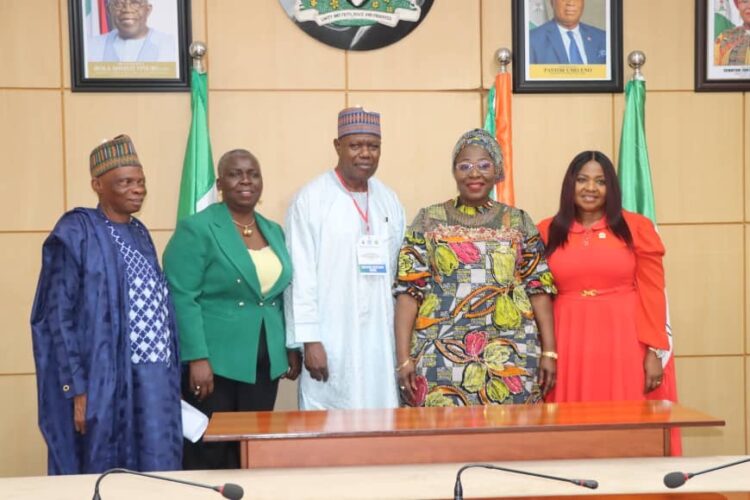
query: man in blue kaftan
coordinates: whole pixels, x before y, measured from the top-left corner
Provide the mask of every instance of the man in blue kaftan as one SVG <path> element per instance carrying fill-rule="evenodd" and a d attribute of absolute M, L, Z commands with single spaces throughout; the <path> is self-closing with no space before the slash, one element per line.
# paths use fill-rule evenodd
<path fill-rule="evenodd" d="M 120 136 L 95 148 L 91 155 L 92 186 L 100 199 L 97 209 L 77 208 L 64 214 L 44 243 L 42 267 L 31 318 L 38 391 L 39 425 L 48 447 L 48 474 L 98 473 L 116 466 L 143 471 L 180 469 L 182 444 L 179 379 L 180 374 L 174 317 L 165 279 L 159 266 L 154 245 L 145 226 L 130 215 L 140 210 L 146 191 L 143 170 L 131 141 L 127 136 Z"/>

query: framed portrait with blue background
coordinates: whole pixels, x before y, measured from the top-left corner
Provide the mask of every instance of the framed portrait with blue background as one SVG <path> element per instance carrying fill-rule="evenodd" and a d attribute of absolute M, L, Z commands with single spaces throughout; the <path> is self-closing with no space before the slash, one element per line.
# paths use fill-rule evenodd
<path fill-rule="evenodd" d="M 750 0 L 695 0 L 695 21 L 696 25 L 695 46 L 695 91 L 717 91 L 721 92 L 734 91 L 745 92 L 750 91 Z"/>
<path fill-rule="evenodd" d="M 622 0 L 535 0 L 513 0 L 512 5 L 513 35 L 513 90 L 517 93 L 571 93 L 622 92 L 623 87 L 622 48 Z"/>
<path fill-rule="evenodd" d="M 191 41 L 190 0 L 68 0 L 71 61 L 71 87 L 73 91 L 109 92 L 146 91 L 189 91 L 189 62 L 188 47 Z"/>

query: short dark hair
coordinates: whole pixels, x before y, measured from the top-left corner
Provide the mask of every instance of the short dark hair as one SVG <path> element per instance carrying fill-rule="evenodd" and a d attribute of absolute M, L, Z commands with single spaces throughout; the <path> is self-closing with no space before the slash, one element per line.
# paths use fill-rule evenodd
<path fill-rule="evenodd" d="M 221 177 L 223 171 L 227 166 L 231 162 L 237 159 L 242 158 L 247 158 L 257 165 L 259 165 L 258 159 L 250 152 L 245 149 L 233 149 L 223 154 L 219 160 L 217 167 L 217 172 L 219 177 Z"/>
<path fill-rule="evenodd" d="M 576 179 L 583 166 L 590 161 L 596 161 L 602 168 L 605 177 L 606 193 L 604 207 L 608 226 L 616 236 L 628 245 L 632 247 L 632 236 L 622 213 L 621 191 L 616 171 L 610 159 L 602 151 L 582 151 L 573 158 L 565 174 L 562 185 L 559 209 L 551 222 L 546 250 L 547 256 L 551 255 L 558 247 L 562 247 L 567 243 L 569 230 L 575 218 L 576 213 L 575 196 Z"/>

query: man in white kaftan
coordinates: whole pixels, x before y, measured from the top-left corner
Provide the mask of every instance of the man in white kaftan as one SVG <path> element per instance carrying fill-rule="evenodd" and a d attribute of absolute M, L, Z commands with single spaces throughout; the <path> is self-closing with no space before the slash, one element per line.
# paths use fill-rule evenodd
<path fill-rule="evenodd" d="M 292 283 L 285 293 L 285 310 L 288 347 L 304 346 L 305 369 L 300 379 L 299 404 L 301 409 L 364 408 L 389 408 L 398 406 L 398 394 L 394 366 L 393 301 L 391 289 L 405 224 L 403 208 L 394 192 L 372 176 L 377 168 L 380 152 L 379 115 L 356 108 L 348 108 L 339 113 L 339 137 L 334 142 L 339 158 L 338 165 L 306 185 L 295 197 L 287 215 L 286 228 L 287 244 L 294 268 Z"/>

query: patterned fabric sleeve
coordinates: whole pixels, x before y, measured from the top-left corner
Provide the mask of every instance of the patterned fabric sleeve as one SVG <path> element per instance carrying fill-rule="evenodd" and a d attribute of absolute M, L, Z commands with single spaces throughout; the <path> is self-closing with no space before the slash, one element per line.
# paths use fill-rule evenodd
<path fill-rule="evenodd" d="M 398 269 L 393 286 L 393 295 L 396 297 L 402 294 L 408 294 L 417 300 L 420 305 L 429 290 L 432 276 L 429 261 L 427 244 L 424 236 L 426 212 L 423 208 L 417 215 L 407 230 L 398 256 Z"/>
<path fill-rule="evenodd" d="M 55 389 L 68 385 L 72 390 L 62 392 L 66 400 L 88 392 L 88 380 L 89 362 L 82 346 L 92 338 L 93 327 L 80 320 L 81 303 L 94 298 L 87 296 L 84 286 L 84 264 L 86 243 L 89 236 L 79 213 L 68 213 L 61 219 L 45 242 L 43 248 L 43 264 L 32 316 L 32 328 L 37 368 L 42 374 L 56 363 L 44 360 L 48 356 L 56 361 L 58 385 Z M 41 387 L 39 396 L 43 398 Z"/>
<path fill-rule="evenodd" d="M 551 294 L 556 294 L 557 292 L 553 277 L 545 257 L 545 249 L 543 241 L 536 227 L 530 217 L 524 212 L 520 210 L 520 219 L 519 230 L 523 233 L 524 237 L 521 260 L 518 270 L 522 281 L 528 295 L 532 295 L 544 293 Z"/>

